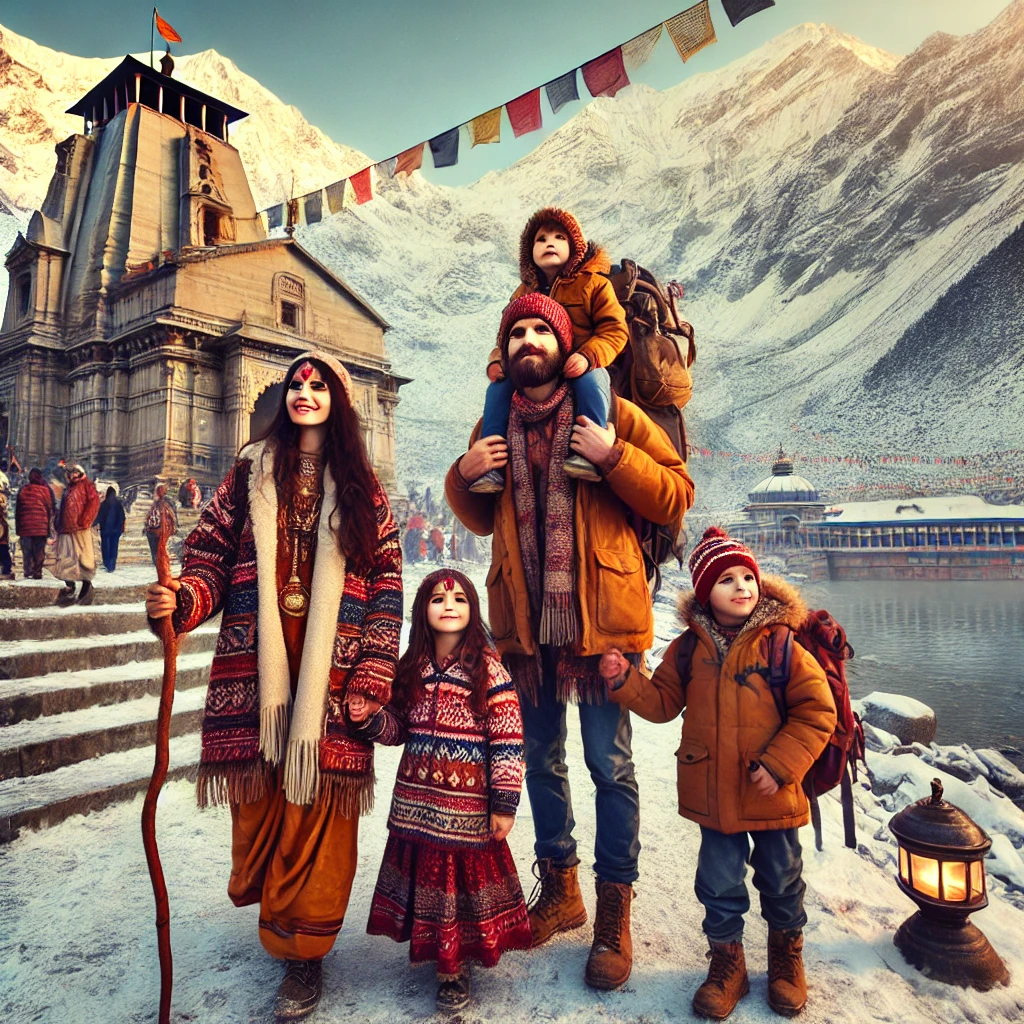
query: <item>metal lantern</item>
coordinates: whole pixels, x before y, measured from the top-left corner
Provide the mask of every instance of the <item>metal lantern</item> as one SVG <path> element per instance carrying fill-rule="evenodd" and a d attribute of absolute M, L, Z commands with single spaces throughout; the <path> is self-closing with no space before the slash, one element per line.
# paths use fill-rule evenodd
<path fill-rule="evenodd" d="M 982 932 L 967 920 L 970 914 L 988 905 L 983 861 L 991 846 L 991 839 L 965 812 L 943 800 L 943 788 L 939 779 L 931 780 L 932 795 L 896 813 L 888 824 L 899 845 L 898 887 L 920 908 L 898 928 L 893 941 L 908 962 L 937 980 L 984 991 L 1009 981 L 1007 969 Z"/>

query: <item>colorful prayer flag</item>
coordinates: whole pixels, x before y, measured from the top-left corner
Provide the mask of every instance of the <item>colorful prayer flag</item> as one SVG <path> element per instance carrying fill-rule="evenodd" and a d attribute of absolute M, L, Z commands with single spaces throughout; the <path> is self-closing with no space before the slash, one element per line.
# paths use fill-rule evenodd
<path fill-rule="evenodd" d="M 663 23 L 635 37 L 622 45 L 623 62 L 627 71 L 635 71 L 650 59 L 662 33 Z"/>
<path fill-rule="evenodd" d="M 557 114 L 560 109 L 569 102 L 575 101 L 579 99 L 576 77 L 576 69 L 546 84 L 545 89 L 553 114 Z"/>
<path fill-rule="evenodd" d="M 684 11 L 664 23 L 681 59 L 685 62 L 703 48 L 717 41 L 708 6 L 708 0 L 702 2 Z"/>
<path fill-rule="evenodd" d="M 593 97 L 614 97 L 619 90 L 630 84 L 623 62 L 622 47 L 617 47 L 582 66 L 582 75 L 588 89 Z"/>
<path fill-rule="evenodd" d="M 499 143 L 500 139 L 501 108 L 500 106 L 476 117 L 469 122 L 469 129 L 472 145 Z"/>
<path fill-rule="evenodd" d="M 174 42 L 178 43 L 182 42 L 182 38 L 174 28 L 157 13 L 157 9 L 154 7 L 154 15 L 158 34 L 168 43 Z"/>
<path fill-rule="evenodd" d="M 740 22 L 753 15 L 776 5 L 774 0 L 722 0 L 723 7 L 733 27 L 737 26 Z"/>
<path fill-rule="evenodd" d="M 332 215 L 341 212 L 344 207 L 346 180 L 342 180 L 331 184 L 326 187 L 327 202 L 329 211 Z"/>
<path fill-rule="evenodd" d="M 371 167 L 368 166 L 356 174 L 351 176 L 349 180 L 352 186 L 355 196 L 357 204 L 362 204 L 373 199 L 371 176 Z"/>
<path fill-rule="evenodd" d="M 383 178 L 390 179 L 394 178 L 396 171 L 397 157 L 393 157 L 380 162 L 374 165 L 378 178 Z"/>
<path fill-rule="evenodd" d="M 505 104 L 513 131 L 515 137 L 540 129 L 542 125 L 542 120 L 540 106 L 540 89 L 536 88 Z"/>
<path fill-rule="evenodd" d="M 440 134 L 430 139 L 429 144 L 432 153 L 434 167 L 439 168 L 452 166 L 458 163 L 459 135 L 460 128 L 456 127 Z"/>
<path fill-rule="evenodd" d="M 284 208 L 284 204 L 278 204 L 266 210 L 267 214 L 268 230 L 272 230 L 281 227 L 283 223 Z"/>
<path fill-rule="evenodd" d="M 306 224 L 314 224 L 322 221 L 322 190 L 319 189 L 302 197 L 303 208 Z"/>
<path fill-rule="evenodd" d="M 421 143 L 405 151 L 398 155 L 395 173 L 396 176 L 403 173 L 407 175 L 422 167 L 423 159 L 424 143 Z"/>

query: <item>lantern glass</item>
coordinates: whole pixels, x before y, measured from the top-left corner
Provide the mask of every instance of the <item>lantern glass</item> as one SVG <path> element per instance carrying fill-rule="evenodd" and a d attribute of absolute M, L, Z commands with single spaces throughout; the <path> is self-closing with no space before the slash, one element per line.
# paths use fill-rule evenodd
<path fill-rule="evenodd" d="M 940 866 L 937 860 L 911 853 L 912 883 L 914 889 L 924 895 L 937 899 L 939 898 L 939 884 Z"/>
<path fill-rule="evenodd" d="M 984 893 L 984 869 L 981 861 L 975 861 L 970 864 L 971 894 L 971 900 L 981 897 Z"/>
<path fill-rule="evenodd" d="M 906 851 L 901 845 L 899 848 L 899 865 L 900 877 L 904 883 L 909 885 L 910 881 L 908 869 L 908 856 Z"/>
<path fill-rule="evenodd" d="M 968 894 L 967 865 L 963 862 L 942 862 L 943 898 L 950 901 L 962 902 L 967 900 Z"/>

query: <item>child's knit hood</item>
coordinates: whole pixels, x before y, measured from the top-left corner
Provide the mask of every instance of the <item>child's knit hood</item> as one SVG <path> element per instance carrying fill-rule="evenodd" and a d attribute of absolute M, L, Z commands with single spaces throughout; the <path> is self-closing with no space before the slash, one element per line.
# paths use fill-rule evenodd
<path fill-rule="evenodd" d="M 601 265 L 593 268 L 599 272 L 607 272 L 611 265 L 602 249 L 587 241 L 576 218 L 570 212 L 554 207 L 546 207 L 535 212 L 527 222 L 520 239 L 520 274 L 523 284 L 532 290 L 538 287 L 538 270 L 533 261 L 533 244 L 537 230 L 545 223 L 553 222 L 563 226 L 569 238 L 570 248 L 569 261 L 559 274 L 564 278 L 573 278 L 588 263 L 599 257 Z"/>

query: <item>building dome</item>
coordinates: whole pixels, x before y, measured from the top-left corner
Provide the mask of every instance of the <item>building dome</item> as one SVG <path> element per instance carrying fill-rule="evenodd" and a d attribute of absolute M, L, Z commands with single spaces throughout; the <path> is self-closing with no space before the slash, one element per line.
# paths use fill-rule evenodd
<path fill-rule="evenodd" d="M 786 457 L 780 448 L 778 457 L 772 467 L 772 475 L 758 483 L 747 496 L 752 504 L 819 502 L 817 489 L 805 478 L 794 473 L 792 460 Z"/>

